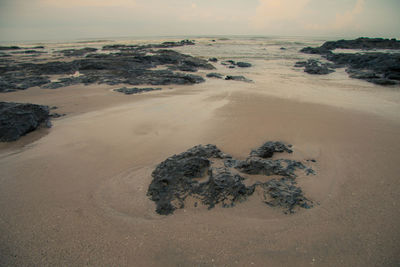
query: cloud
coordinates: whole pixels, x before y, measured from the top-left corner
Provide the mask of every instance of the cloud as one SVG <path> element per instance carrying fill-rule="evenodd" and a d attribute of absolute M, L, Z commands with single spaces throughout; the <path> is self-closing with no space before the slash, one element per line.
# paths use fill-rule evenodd
<path fill-rule="evenodd" d="M 271 23 L 278 22 L 295 20 L 301 16 L 307 5 L 311 0 L 259 0 L 259 4 L 256 10 L 256 14 L 250 19 L 251 25 L 257 28 L 263 28 L 269 26 Z"/>
<path fill-rule="evenodd" d="M 335 22 L 333 23 L 332 28 L 339 30 L 340 29 L 344 29 L 344 28 L 357 26 L 356 24 L 355 26 L 355 21 L 358 15 L 362 13 L 364 9 L 365 0 L 357 0 L 352 10 L 349 10 L 345 12 L 340 14 L 336 14 Z"/>
<path fill-rule="evenodd" d="M 124 7 L 129 8 L 137 6 L 135 0 L 40 0 L 41 3 L 45 5 L 50 6 L 61 8 L 85 7 Z"/>

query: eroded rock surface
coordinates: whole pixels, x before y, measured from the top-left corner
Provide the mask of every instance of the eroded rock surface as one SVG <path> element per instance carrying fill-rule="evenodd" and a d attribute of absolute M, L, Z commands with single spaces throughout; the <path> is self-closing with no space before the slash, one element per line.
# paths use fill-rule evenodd
<path fill-rule="evenodd" d="M 279 206 L 287 213 L 292 213 L 297 206 L 307 208 L 312 207 L 312 202 L 305 197 L 301 189 L 295 185 L 296 171 L 304 169 L 306 174 L 314 174 L 313 170 L 301 162 L 287 159 L 271 159 L 274 153 L 292 152 L 290 146 L 280 142 L 268 142 L 259 148 L 252 151 L 247 159 L 242 161 L 234 159 L 229 155 L 224 153 L 214 145 L 196 146 L 182 153 L 168 158 L 157 166 L 152 174 L 153 180 L 149 186 L 147 194 L 156 204 L 156 212 L 162 215 L 172 214 L 176 209 L 185 208 L 185 200 L 189 197 L 196 200 L 195 207 L 201 204 L 206 206 L 210 209 L 220 204 L 224 207 L 232 207 L 237 203 L 245 200 L 257 190 L 261 190 L 263 197 L 262 201 L 271 206 Z M 262 174 L 266 176 L 281 177 L 271 179 L 266 182 L 257 182 L 249 186 L 245 185 L 246 176 L 254 174 Z"/>

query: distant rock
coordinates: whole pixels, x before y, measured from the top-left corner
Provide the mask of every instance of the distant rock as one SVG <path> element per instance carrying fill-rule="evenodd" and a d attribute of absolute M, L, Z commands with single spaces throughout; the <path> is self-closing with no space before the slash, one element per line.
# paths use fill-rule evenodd
<path fill-rule="evenodd" d="M 61 53 L 65 56 L 71 57 L 75 56 L 73 57 L 83 56 L 89 53 L 92 53 L 97 51 L 99 49 L 94 48 L 86 47 L 85 48 L 77 49 L 69 49 L 58 51 Z"/>
<path fill-rule="evenodd" d="M 0 46 L 0 50 L 18 50 L 23 48 L 16 46 Z"/>
<path fill-rule="evenodd" d="M 195 72 L 199 69 L 211 70 L 216 68 L 206 60 L 183 54 L 176 51 L 165 49 L 153 50 L 150 48 L 140 48 L 131 49 L 123 49 L 119 52 L 107 53 L 95 53 L 95 48 L 72 49 L 60 51 L 67 56 L 76 56 L 87 55 L 84 57 L 73 60 L 61 61 L 50 61 L 42 63 L 35 63 L 17 62 L 2 60 L 0 67 L 0 92 L 7 92 L 24 89 L 35 86 L 52 89 L 68 86 L 81 83 L 86 85 L 96 83 L 113 85 L 120 84 L 140 85 L 141 84 L 159 85 L 178 84 L 194 84 L 206 81 L 201 76 L 176 72 L 175 71 Z M 172 44 L 171 42 L 160 44 L 159 47 L 190 45 L 194 42 L 186 40 Z M 63 75 L 67 77 L 61 77 L 58 81 L 50 82 L 48 75 Z M 169 69 L 156 70 L 156 66 L 164 66 Z M 80 76 L 70 76 L 78 72 Z M 153 45 L 145 47 L 153 47 Z"/>
<path fill-rule="evenodd" d="M 214 57 L 207 59 L 212 62 L 218 62 L 218 59 Z"/>
<path fill-rule="evenodd" d="M 156 212 L 162 215 L 170 215 L 177 209 L 185 208 L 185 199 L 189 197 L 195 200 L 194 207 L 203 204 L 210 209 L 218 205 L 225 207 L 232 207 L 250 197 L 256 190 L 260 191 L 263 202 L 270 206 L 282 208 L 285 213 L 293 213 L 296 207 L 311 208 L 313 203 L 305 197 L 301 189 L 295 185 L 296 173 L 297 169 L 307 169 L 309 174 L 314 174 L 313 170 L 299 162 L 291 160 L 275 160 L 262 158 L 258 156 L 270 156 L 274 153 L 291 151 L 288 145 L 278 142 L 268 142 L 261 147 L 253 151 L 249 158 L 244 161 L 236 160 L 229 155 L 224 153 L 214 145 L 196 146 L 180 154 L 169 157 L 158 165 L 152 174 L 153 180 L 149 186 L 147 194 L 156 204 Z M 266 182 L 257 182 L 249 186 L 244 185 L 245 178 L 238 171 L 250 174 L 258 174 L 280 176 L 280 178 L 274 178 Z M 265 167 L 261 171 L 254 172 L 241 168 L 243 162 L 247 162 L 254 171 L 260 166 L 255 163 L 257 161 L 269 161 L 272 167 L 267 172 Z M 223 167 L 217 162 L 225 162 Z"/>
<path fill-rule="evenodd" d="M 236 62 L 233 60 L 227 60 L 222 62 L 221 63 L 221 64 L 229 67 L 230 68 L 235 68 L 236 66 L 239 67 L 244 68 L 253 66 L 249 63 L 245 62 Z"/>
<path fill-rule="evenodd" d="M 47 127 L 51 126 L 49 119 L 49 107 L 40 105 L 32 104 L 19 103 L 7 102 L 0 102 L 0 142 L 8 142 L 18 140 L 22 136 L 36 129 L 40 126 L 43 125 Z"/>
<path fill-rule="evenodd" d="M 162 88 L 139 88 L 135 87 L 133 88 L 121 87 L 123 88 L 114 89 L 114 91 L 126 94 L 126 95 L 137 94 L 145 92 L 155 91 L 158 90 L 162 90 Z"/>
<path fill-rule="evenodd" d="M 308 73 L 317 74 L 326 74 L 332 72 L 333 68 L 346 67 L 346 71 L 351 78 L 363 79 L 369 82 L 381 85 L 393 85 L 400 84 L 400 53 L 380 53 L 376 52 L 358 53 L 334 53 L 331 51 L 338 48 L 343 49 L 360 49 L 364 50 L 379 49 L 400 49 L 400 42 L 395 39 L 369 38 L 360 38 L 353 40 L 342 40 L 325 42 L 322 46 L 313 48 L 309 47 L 303 48 L 300 52 L 311 54 L 318 54 L 335 64 L 329 65 L 317 63 L 309 60 L 310 64 L 304 65 Z M 300 66 L 298 61 L 295 66 Z"/>
<path fill-rule="evenodd" d="M 223 77 L 223 75 L 222 74 L 213 72 L 214 73 L 208 73 L 206 76 L 206 77 L 211 78 L 215 78 L 222 79 Z"/>
<path fill-rule="evenodd" d="M 310 74 L 314 74 L 323 75 L 331 73 L 335 71 L 332 67 L 333 67 L 333 65 L 328 63 L 322 63 L 317 60 L 311 59 L 307 60 L 309 61 L 302 61 L 296 62 L 295 67 L 304 67 L 304 72 L 306 72 Z"/>
<path fill-rule="evenodd" d="M 225 77 L 225 80 L 243 81 L 246 82 L 252 82 L 252 80 L 246 78 L 246 77 L 239 75 L 241 76 L 235 76 L 229 75 Z"/>
<path fill-rule="evenodd" d="M 243 68 L 251 67 L 252 65 L 252 64 L 245 62 L 238 62 L 237 61 L 236 66 Z"/>

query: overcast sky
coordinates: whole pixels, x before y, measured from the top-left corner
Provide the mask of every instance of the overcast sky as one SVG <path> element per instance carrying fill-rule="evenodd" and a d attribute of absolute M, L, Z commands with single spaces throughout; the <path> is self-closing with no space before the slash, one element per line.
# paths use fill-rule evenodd
<path fill-rule="evenodd" d="M 400 0 L 0 0 L 0 41 L 76 39 L 81 38 L 124 37 L 134 36 L 209 35 L 258 35 L 355 37 L 360 36 L 400 38 Z"/>

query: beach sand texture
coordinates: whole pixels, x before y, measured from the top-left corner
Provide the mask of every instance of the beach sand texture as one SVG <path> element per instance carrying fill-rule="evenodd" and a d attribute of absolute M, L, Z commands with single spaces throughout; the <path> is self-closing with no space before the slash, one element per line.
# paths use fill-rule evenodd
<path fill-rule="evenodd" d="M 292 67 L 295 59 L 303 57 L 295 51 L 304 44 L 295 45 L 287 51 L 279 51 L 280 43 L 266 48 L 273 56 L 267 59 L 244 55 L 240 59 L 253 63 L 251 68 L 230 70 L 217 63 L 217 71 L 224 74 L 235 73 L 253 79 L 253 83 L 209 79 L 204 83 L 191 86 L 164 86 L 162 91 L 130 96 L 111 91 L 114 87 L 104 85 L 74 86 L 52 90 L 36 88 L 0 95 L 2 101 L 29 102 L 59 107 L 57 112 L 68 114 L 53 121 L 53 127 L 34 132 L 13 143 L 0 144 L 0 266 L 316 266 L 398 266 L 400 262 L 400 182 L 400 95 L 397 88 L 377 86 L 364 81 L 349 79 L 343 70 L 323 77 L 310 76 Z M 298 184 L 315 205 L 312 209 L 297 209 L 296 213 L 288 215 L 261 202 L 257 194 L 231 208 L 217 207 L 213 209 L 188 205 L 168 216 L 155 214 L 155 205 L 146 195 L 154 167 L 166 158 L 199 144 L 215 144 L 223 151 L 243 160 L 250 151 L 267 141 L 282 141 L 293 144 L 294 153 L 274 156 L 300 160 L 315 159 L 316 163 L 310 163 L 317 175 L 298 175 Z M 231 51 L 216 56 L 235 59 L 235 47 L 247 41 L 248 49 L 258 49 L 260 40 L 221 41 L 215 51 Z M 206 40 L 199 40 L 199 46 L 176 48 L 180 52 L 206 57 L 210 56 Z"/>

